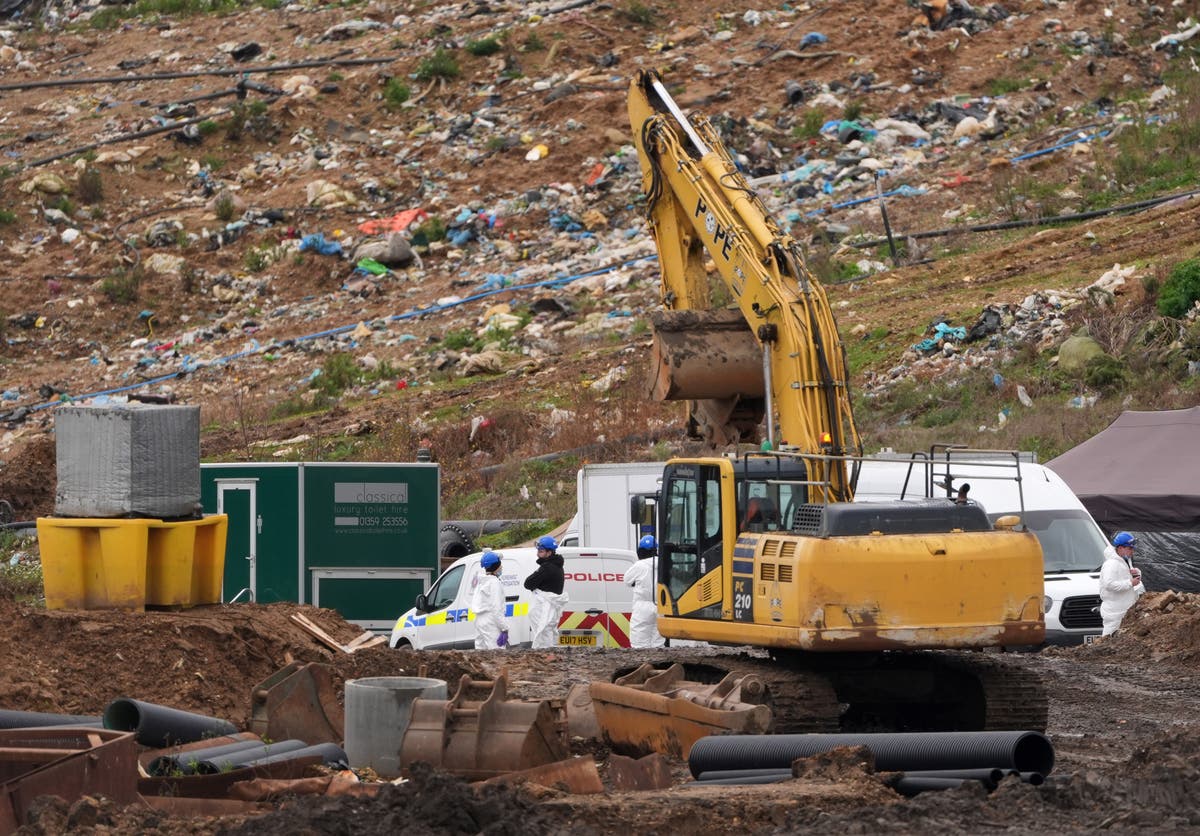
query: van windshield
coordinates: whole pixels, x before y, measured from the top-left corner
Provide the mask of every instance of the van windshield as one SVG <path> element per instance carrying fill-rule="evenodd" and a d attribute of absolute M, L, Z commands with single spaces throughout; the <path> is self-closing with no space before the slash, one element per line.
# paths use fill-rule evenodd
<path fill-rule="evenodd" d="M 1081 509 L 1059 509 L 1035 511 L 1027 509 L 1022 516 L 1022 530 L 1032 531 L 1038 538 L 1044 554 L 1044 567 L 1046 572 L 1085 572 L 1096 571 L 1103 562 L 1106 540 L 1088 513 Z M 1003 514 L 988 514 L 993 522 Z"/>
<path fill-rule="evenodd" d="M 465 565 L 458 565 L 449 569 L 439 580 L 427 595 L 429 611 L 435 611 L 450 606 L 455 600 L 464 576 Z"/>

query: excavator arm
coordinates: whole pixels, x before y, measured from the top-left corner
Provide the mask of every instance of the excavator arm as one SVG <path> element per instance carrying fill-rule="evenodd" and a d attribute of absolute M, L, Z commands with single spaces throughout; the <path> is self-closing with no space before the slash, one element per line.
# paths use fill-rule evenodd
<path fill-rule="evenodd" d="M 630 84 L 628 108 L 641 167 L 649 222 L 659 252 L 664 313 L 656 318 L 657 396 L 698 401 L 714 444 L 745 439 L 745 427 L 734 426 L 737 403 L 761 401 L 760 415 L 766 418 L 766 440 L 773 446 L 787 445 L 811 455 L 861 455 L 861 445 L 852 416 L 845 353 L 825 292 L 806 267 L 799 244 L 781 229 L 737 168 L 715 129 L 703 118 L 685 116 L 655 73 L 643 70 Z M 852 494 L 844 468 L 810 459 L 810 502 L 848 501 Z M 737 308 L 733 322 L 712 304 L 706 255 Z"/>

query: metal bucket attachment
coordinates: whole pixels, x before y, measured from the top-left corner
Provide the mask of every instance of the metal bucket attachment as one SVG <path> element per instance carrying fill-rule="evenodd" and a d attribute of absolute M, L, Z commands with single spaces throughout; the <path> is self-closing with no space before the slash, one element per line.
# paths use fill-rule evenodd
<path fill-rule="evenodd" d="M 680 400 L 730 397 L 735 395 L 760 398 L 764 396 L 762 350 L 739 310 L 713 310 L 655 311 L 651 317 L 653 329 L 652 366 L 655 370 L 651 393 L 657 400 Z"/>
<path fill-rule="evenodd" d="M 616 752 L 636 757 L 658 751 L 685 760 L 693 744 L 702 737 L 719 733 L 760 734 L 767 732 L 772 717 L 770 709 L 761 703 L 766 697 L 766 687 L 756 675 L 731 673 L 714 685 L 685 680 L 683 667 L 677 663 L 661 671 L 648 663 L 611 683 L 591 683 L 590 690 L 597 719 L 605 742 Z"/>
<path fill-rule="evenodd" d="M 337 701 L 329 666 L 317 663 L 303 663 L 292 662 L 256 686 L 252 692 L 252 714 L 250 729 L 264 739 L 273 740 L 301 739 L 310 744 L 330 742 L 339 743 L 344 739 L 344 711 Z"/>
<path fill-rule="evenodd" d="M 753 438 L 765 411 L 762 349 L 739 310 L 712 310 L 656 311 L 651 316 L 654 334 L 651 356 L 651 396 L 658 400 L 689 400 L 689 425 L 692 433 L 719 446 Z"/>
<path fill-rule="evenodd" d="M 401 763 L 404 767 L 420 761 L 471 780 L 484 779 L 562 760 L 568 756 L 567 725 L 562 700 L 519 701 L 506 699 L 507 678 L 504 674 L 494 680 L 474 681 L 464 674 L 453 697 L 448 700 L 413 700 L 411 718 L 401 746 Z"/>

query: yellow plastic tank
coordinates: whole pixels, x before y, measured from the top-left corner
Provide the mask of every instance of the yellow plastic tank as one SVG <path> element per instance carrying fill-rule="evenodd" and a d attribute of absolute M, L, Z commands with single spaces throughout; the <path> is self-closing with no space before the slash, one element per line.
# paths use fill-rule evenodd
<path fill-rule="evenodd" d="M 105 609 L 142 610 L 147 606 L 188 606 L 220 602 L 228 516 L 214 515 L 195 520 L 173 522 L 151 519 L 64 518 L 38 518 L 37 525 L 47 609 Z"/>

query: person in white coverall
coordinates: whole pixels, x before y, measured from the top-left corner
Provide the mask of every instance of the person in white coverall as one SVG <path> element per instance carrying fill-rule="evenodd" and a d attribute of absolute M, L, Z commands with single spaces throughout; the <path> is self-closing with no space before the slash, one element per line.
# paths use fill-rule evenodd
<path fill-rule="evenodd" d="M 666 641 L 657 628 L 657 611 L 654 599 L 656 584 L 657 546 L 653 535 L 645 535 L 639 540 L 637 548 L 638 562 L 624 573 L 624 582 L 633 588 L 633 600 L 630 624 L 630 645 L 634 648 L 664 647 Z"/>
<path fill-rule="evenodd" d="M 1112 538 L 1112 545 L 1106 547 L 1099 580 L 1100 608 L 1104 636 L 1110 635 L 1118 629 L 1125 613 L 1145 590 L 1141 582 L 1141 571 L 1132 565 L 1132 558 L 1137 539 L 1128 532 L 1120 532 Z"/>
<path fill-rule="evenodd" d="M 537 650 L 558 646 L 558 627 L 563 609 L 569 598 L 563 591 L 565 578 L 563 557 L 557 553 L 558 544 L 552 536 L 546 535 L 535 540 L 537 552 L 537 569 L 525 579 L 524 586 L 531 591 L 530 616 L 532 647 Z"/>
<path fill-rule="evenodd" d="M 483 569 L 473 592 L 471 604 L 476 630 L 475 649 L 490 650 L 507 647 L 509 625 L 505 618 L 506 604 L 503 586 L 500 576 L 501 566 L 500 554 L 487 550 L 482 556 L 480 564 Z"/>

